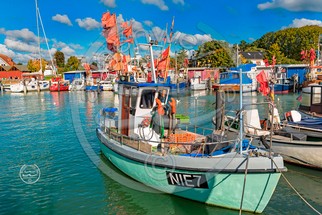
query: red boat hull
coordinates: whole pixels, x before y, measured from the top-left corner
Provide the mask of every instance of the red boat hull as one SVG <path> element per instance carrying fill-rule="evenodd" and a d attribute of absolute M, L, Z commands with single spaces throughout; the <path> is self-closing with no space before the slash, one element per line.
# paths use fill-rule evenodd
<path fill-rule="evenodd" d="M 55 85 L 50 86 L 50 91 L 52 92 L 65 91 L 69 91 L 69 86 L 67 85 L 60 85 L 58 90 L 58 85 L 57 84 L 53 84 Z"/>

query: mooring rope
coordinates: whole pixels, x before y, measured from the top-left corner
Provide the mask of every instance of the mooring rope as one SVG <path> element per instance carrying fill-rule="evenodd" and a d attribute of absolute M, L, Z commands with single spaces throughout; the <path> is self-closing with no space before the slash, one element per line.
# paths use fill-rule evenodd
<path fill-rule="evenodd" d="M 271 156 L 270 158 L 273 162 L 277 169 L 279 171 L 286 182 L 294 191 L 311 209 L 318 214 L 321 215 L 321 213 L 316 209 L 301 195 L 295 188 L 288 180 L 278 167 L 274 160 L 273 160 Z"/>

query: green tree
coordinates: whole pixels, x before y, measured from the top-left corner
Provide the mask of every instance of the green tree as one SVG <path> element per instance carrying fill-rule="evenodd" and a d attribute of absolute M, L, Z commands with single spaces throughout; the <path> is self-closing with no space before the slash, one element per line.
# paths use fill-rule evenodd
<path fill-rule="evenodd" d="M 80 63 L 77 57 L 73 56 L 72 56 L 68 58 L 65 68 L 65 71 L 68 71 L 77 70 L 80 64 Z"/>
<path fill-rule="evenodd" d="M 239 51 L 243 51 L 241 52 L 248 50 L 246 49 L 250 46 L 249 45 L 245 40 L 241 40 L 243 41 L 240 41 L 239 47 Z"/>
<path fill-rule="evenodd" d="M 181 50 L 177 53 L 176 54 L 176 59 L 177 69 L 179 69 L 183 67 L 184 67 L 184 62 L 187 57 L 188 59 L 188 55 L 186 50 L 183 49 Z"/>
<path fill-rule="evenodd" d="M 27 68 L 32 72 L 38 72 L 40 69 L 40 60 L 38 59 L 34 59 L 36 60 L 29 60 L 27 64 Z M 47 64 L 47 61 L 45 59 L 41 59 L 42 67 L 42 71 L 44 71 Z"/>
<path fill-rule="evenodd" d="M 234 65 L 232 58 L 233 54 L 229 47 L 228 43 L 224 42 L 218 41 L 213 40 L 205 43 L 198 47 L 195 57 L 198 66 L 213 67 L 230 67 Z"/>
<path fill-rule="evenodd" d="M 54 53 L 54 57 L 57 67 L 60 68 L 64 68 L 65 64 L 65 57 L 63 52 L 57 50 L 55 54 Z"/>

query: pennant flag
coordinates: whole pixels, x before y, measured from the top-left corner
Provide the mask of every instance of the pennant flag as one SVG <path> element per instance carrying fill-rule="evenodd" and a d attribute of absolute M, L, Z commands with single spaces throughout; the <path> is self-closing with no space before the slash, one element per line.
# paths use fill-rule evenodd
<path fill-rule="evenodd" d="M 173 18 L 170 30 L 170 36 L 169 37 L 171 43 L 172 40 L 173 33 L 174 23 L 174 16 Z"/>

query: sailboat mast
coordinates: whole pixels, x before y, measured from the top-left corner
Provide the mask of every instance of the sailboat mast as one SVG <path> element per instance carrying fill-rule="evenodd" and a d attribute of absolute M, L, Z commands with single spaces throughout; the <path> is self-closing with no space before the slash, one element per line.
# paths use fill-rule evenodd
<path fill-rule="evenodd" d="M 36 12 L 36 24 L 37 28 L 38 40 L 38 47 L 40 66 L 40 70 L 42 73 L 42 62 L 40 50 L 40 36 L 39 21 L 39 13 L 38 4 L 38 0 L 35 0 Z"/>

